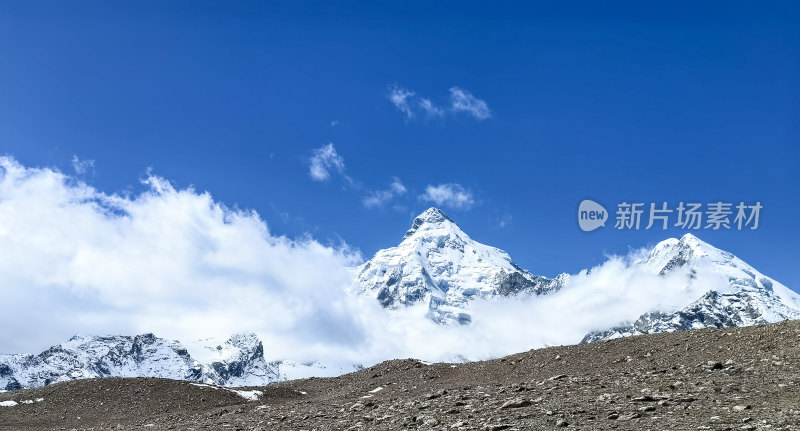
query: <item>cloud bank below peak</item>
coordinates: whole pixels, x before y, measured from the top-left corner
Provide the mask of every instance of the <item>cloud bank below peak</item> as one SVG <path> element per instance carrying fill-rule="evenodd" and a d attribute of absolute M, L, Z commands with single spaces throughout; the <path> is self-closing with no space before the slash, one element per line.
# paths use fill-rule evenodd
<path fill-rule="evenodd" d="M 277 354 L 311 355 L 308 345 L 319 344 L 325 351 L 343 343 L 353 347 L 364 336 L 357 312 L 344 293 L 351 280 L 351 268 L 362 261 L 360 254 L 346 246 L 328 247 L 306 236 L 296 240 L 273 234 L 257 213 L 230 208 L 193 189 L 177 189 L 165 179 L 149 174 L 144 181 L 145 191 L 132 195 L 106 194 L 69 175 L 47 168 L 28 168 L 7 157 L 0 157 L 0 282 L 3 286 L 4 313 L 0 313 L 0 327 L 15 329 L 0 332 L 0 352 L 31 352 L 78 333 L 109 334 L 134 334 L 153 331 L 164 337 L 190 341 L 203 337 L 226 337 L 235 332 L 252 331 L 262 334 Z M 19 325 L 22 320 L 36 324 Z"/>
<path fill-rule="evenodd" d="M 307 235 L 297 240 L 274 234 L 258 213 L 230 208 L 214 200 L 209 193 L 175 188 L 168 180 L 149 174 L 144 181 L 145 190 L 137 194 L 106 194 L 75 177 L 49 168 L 28 168 L 7 157 L 0 157 L 0 278 L 4 306 L 0 320 L 0 353 L 38 352 L 77 333 L 104 335 L 129 335 L 149 332 L 188 343 L 201 338 L 225 338 L 235 332 L 255 332 L 264 343 L 266 359 L 314 360 L 372 364 L 386 359 L 413 357 L 426 360 L 485 359 L 548 345 L 577 343 L 588 331 L 608 328 L 652 310 L 672 310 L 708 290 L 727 287 L 727 278 L 698 277 L 687 291 L 687 273 L 675 273 L 665 277 L 632 264 L 643 252 L 629 258 L 611 257 L 601 265 L 573 276 L 569 284 L 550 296 L 471 302 L 472 325 L 446 327 L 429 320 L 427 304 L 396 310 L 384 310 L 373 297 L 352 294 L 352 282 L 356 266 L 364 262 L 361 254 L 344 245 L 334 247 L 323 245 Z M 442 184 L 425 189 L 427 198 L 454 205 L 474 205 L 474 198 L 458 184 Z M 400 182 L 388 189 L 400 194 Z M 563 319 L 566 312 L 575 318 Z"/>

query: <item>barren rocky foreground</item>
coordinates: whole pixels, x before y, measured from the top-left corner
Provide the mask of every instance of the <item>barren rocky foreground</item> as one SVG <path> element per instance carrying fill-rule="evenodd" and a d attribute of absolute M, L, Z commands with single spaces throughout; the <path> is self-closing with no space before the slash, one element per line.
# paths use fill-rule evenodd
<path fill-rule="evenodd" d="M 0 430 L 65 429 L 100 429 L 367 430 L 411 429 L 430 430 L 527 430 L 531 429 L 708 430 L 800 429 L 800 320 L 756 327 L 701 330 L 632 337 L 585 345 L 555 347 L 526 352 L 496 360 L 466 364 L 427 364 L 414 360 L 394 360 L 338 378 L 301 380 L 248 389 L 263 392 L 257 400 L 249 401 L 231 390 L 162 379 L 102 379 L 67 382 L 37 389 L 0 393 L 0 416 Z"/>

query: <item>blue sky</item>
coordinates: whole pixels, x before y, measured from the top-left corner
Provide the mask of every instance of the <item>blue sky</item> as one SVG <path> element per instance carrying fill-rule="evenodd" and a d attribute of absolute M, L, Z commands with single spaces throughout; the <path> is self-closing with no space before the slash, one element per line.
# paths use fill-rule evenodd
<path fill-rule="evenodd" d="M 403 2 L 390 5 L 254 2 L 5 2 L 0 9 L 0 151 L 29 166 L 49 166 L 73 173 L 72 157 L 95 162 L 79 177 L 105 192 L 138 191 L 148 168 L 180 187 L 192 185 L 228 205 L 257 210 L 275 233 L 294 237 L 307 232 L 324 242 L 346 241 L 368 256 L 399 241 L 414 216 L 432 204 L 424 199 L 428 186 L 448 185 L 466 198 L 442 206 L 475 239 L 507 250 L 519 265 L 547 276 L 600 264 L 606 253 L 619 253 L 685 233 L 680 230 L 616 231 L 610 226 L 587 234 L 578 229 L 575 212 L 581 199 L 592 198 L 612 209 L 618 202 L 741 201 L 764 204 L 758 231 L 696 231 L 697 236 L 744 259 L 764 273 L 797 290 L 800 286 L 797 216 L 800 211 L 800 128 L 800 7 L 797 3 L 675 2 L 663 7 L 631 2 L 599 5 L 593 2 L 502 4 Z M 328 178 L 312 177 L 310 169 L 315 152 L 330 145 L 339 163 L 327 164 Z M 411 118 L 390 99 L 393 90 L 410 92 Z M 364 204 L 371 195 L 384 198 L 380 204 Z"/>

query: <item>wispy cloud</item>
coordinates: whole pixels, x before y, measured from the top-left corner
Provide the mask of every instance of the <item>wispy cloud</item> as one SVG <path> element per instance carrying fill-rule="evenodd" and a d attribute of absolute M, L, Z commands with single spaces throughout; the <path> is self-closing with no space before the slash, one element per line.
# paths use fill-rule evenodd
<path fill-rule="evenodd" d="M 386 202 L 392 199 L 393 195 L 390 190 L 381 190 L 379 191 L 374 191 L 367 196 L 363 198 L 362 202 L 365 208 L 377 208 L 382 206 Z"/>
<path fill-rule="evenodd" d="M 478 120 L 484 120 L 491 117 L 491 113 L 485 101 L 477 98 L 470 92 L 458 87 L 453 87 L 450 89 L 451 97 L 451 109 L 455 112 L 462 112 L 472 116 L 473 117 Z"/>
<path fill-rule="evenodd" d="M 499 218 L 498 225 L 500 228 L 504 228 L 510 225 L 512 221 L 512 215 L 507 213 L 506 213 Z"/>
<path fill-rule="evenodd" d="M 403 195 L 408 191 L 399 178 L 395 177 L 387 190 L 379 190 L 370 192 L 362 201 L 365 208 L 379 208 L 397 196 Z"/>
<path fill-rule="evenodd" d="M 94 160 L 80 160 L 77 155 L 73 155 L 71 162 L 74 170 L 77 175 L 81 175 L 85 174 L 89 170 L 94 168 L 95 162 Z"/>
<path fill-rule="evenodd" d="M 395 177 L 390 185 L 390 188 L 397 194 L 402 194 L 406 193 L 407 189 L 406 188 L 401 182 L 399 178 Z"/>
<path fill-rule="evenodd" d="M 336 151 L 333 144 L 331 143 L 314 150 L 312 155 L 309 160 L 309 174 L 311 178 L 317 181 L 325 181 L 329 179 L 332 171 L 336 173 L 343 173 L 345 168 L 343 159 Z"/>
<path fill-rule="evenodd" d="M 414 113 L 409 103 L 409 99 L 413 99 L 415 95 L 415 92 L 396 86 L 390 87 L 390 92 L 388 97 L 395 107 L 406 115 L 407 119 L 410 119 L 414 117 Z"/>
<path fill-rule="evenodd" d="M 408 191 L 399 178 L 393 176 L 392 181 L 387 189 L 381 190 L 373 190 L 364 186 L 359 182 L 355 180 L 346 173 L 344 158 L 338 154 L 332 142 L 314 150 L 308 160 L 309 170 L 309 175 L 314 181 L 324 182 L 330 180 L 335 174 L 345 181 L 347 191 L 348 190 L 364 194 L 362 201 L 363 206 L 367 208 L 378 208 L 391 201 L 396 197 L 403 195 Z"/>
<path fill-rule="evenodd" d="M 459 209 L 470 209 L 475 203 L 472 192 L 460 185 L 455 183 L 447 183 L 436 185 L 428 185 L 425 190 L 425 193 L 420 196 L 422 200 L 435 203 L 438 206 L 444 206 Z"/>
<path fill-rule="evenodd" d="M 441 119 L 449 115 L 465 114 L 479 121 L 491 118 L 492 114 L 486 102 L 476 97 L 470 91 L 457 87 L 450 88 L 450 98 L 445 104 L 437 104 L 429 98 L 418 96 L 414 91 L 395 85 L 390 88 L 388 98 L 395 107 L 405 115 L 406 119 L 410 120 L 421 117 L 427 119 Z"/>
<path fill-rule="evenodd" d="M 420 109 L 424 112 L 427 118 L 439 118 L 443 117 L 446 113 L 445 109 L 437 106 L 432 102 L 428 99 L 424 98 L 420 98 L 419 105 Z"/>

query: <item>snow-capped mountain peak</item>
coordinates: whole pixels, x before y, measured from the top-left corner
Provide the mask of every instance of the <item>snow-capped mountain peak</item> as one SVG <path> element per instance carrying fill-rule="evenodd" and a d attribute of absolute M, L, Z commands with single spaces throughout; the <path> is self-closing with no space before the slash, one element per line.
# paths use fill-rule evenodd
<path fill-rule="evenodd" d="M 225 343 L 212 347 L 207 347 L 211 352 L 211 356 L 207 366 L 208 368 L 204 374 L 206 382 L 229 386 L 254 386 L 281 380 L 278 370 L 265 361 L 263 344 L 254 333 L 238 333 L 230 337 Z"/>
<path fill-rule="evenodd" d="M 456 235 L 463 232 L 454 221 L 441 210 L 432 206 L 415 218 L 410 229 L 405 234 L 404 239 L 405 239 L 421 231 L 432 229 L 442 228 L 451 230 Z"/>
<path fill-rule="evenodd" d="M 679 239 L 671 238 L 659 243 L 642 259 L 633 264 L 661 276 L 685 274 L 687 289 L 692 288 L 703 292 L 699 298 L 676 310 L 655 310 L 644 314 L 636 320 L 608 330 L 595 331 L 588 334 L 583 341 L 588 342 L 631 335 L 711 327 L 746 326 L 800 318 L 800 296 L 782 284 L 762 274 L 753 267 L 731 253 L 718 249 L 689 233 Z"/>
<path fill-rule="evenodd" d="M 654 247 L 647 257 L 637 263 L 662 276 L 675 271 L 686 270 L 691 279 L 698 275 L 715 276 L 726 279 L 729 288 L 721 290 L 725 292 L 748 291 L 769 292 L 787 301 L 787 305 L 800 308 L 800 296 L 781 284 L 763 275 L 753 267 L 731 253 L 717 248 L 705 242 L 691 234 L 687 234 L 679 239 L 671 238 L 661 242 Z"/>
<path fill-rule="evenodd" d="M 717 248 L 701 240 L 697 237 L 689 233 L 687 233 L 679 239 L 675 238 L 670 238 L 659 243 L 652 249 L 648 256 L 639 262 L 663 275 L 673 270 L 684 266 L 689 263 L 697 264 L 701 262 L 723 264 L 728 263 L 736 258 L 732 254 Z"/>
<path fill-rule="evenodd" d="M 442 209 L 430 208 L 415 218 L 398 246 L 378 251 L 374 257 L 359 268 L 355 281 L 356 289 L 375 296 L 385 308 L 394 308 L 427 302 L 431 310 L 431 317 L 442 322 L 452 319 L 464 323 L 469 321 L 469 315 L 463 308 L 472 298 L 481 297 L 507 296 L 523 292 L 539 294 L 559 288 L 558 284 L 544 277 L 536 276 L 514 264 L 509 255 L 502 250 L 473 241 Z"/>

